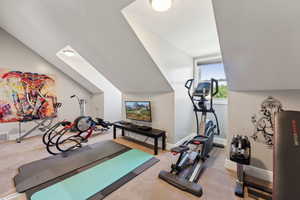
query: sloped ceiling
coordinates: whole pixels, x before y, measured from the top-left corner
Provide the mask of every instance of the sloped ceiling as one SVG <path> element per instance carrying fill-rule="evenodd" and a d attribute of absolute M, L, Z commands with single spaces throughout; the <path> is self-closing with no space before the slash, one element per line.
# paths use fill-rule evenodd
<path fill-rule="evenodd" d="M 211 0 L 175 0 L 171 9 L 166 12 L 155 12 L 151 7 L 148 0 L 136 0 L 124 9 L 125 13 L 141 25 L 170 43 L 175 47 L 185 52 L 189 55 L 193 57 L 205 56 L 207 55 L 220 53 L 220 49 L 217 32 L 214 14 Z"/>
<path fill-rule="evenodd" d="M 42 0 L 28 0 L 24 1 L 12 0 L 0 0 L 0 26 L 40 55 L 86 87 L 86 83 L 81 81 L 82 77 L 69 69 L 65 64 L 56 57 L 56 53 L 66 45 L 70 45 L 98 70 L 102 74 L 118 88 L 123 92 L 145 93 L 148 92 L 163 92 L 172 91 L 171 87 L 133 32 L 121 13 L 122 8 L 130 4 L 133 0 L 120 0 L 116 1 L 108 0 Z"/>
<path fill-rule="evenodd" d="M 193 77 L 193 65 L 194 59 L 183 51 L 178 49 L 168 42 L 163 38 L 150 31 L 145 27 L 138 23 L 136 19 L 133 15 L 126 13 L 126 9 L 124 9 L 123 12 L 124 15 L 142 43 L 164 75 L 175 90 L 177 84 L 184 85 L 185 81 Z"/>
<path fill-rule="evenodd" d="M 232 0 L 213 0 L 213 2 L 220 41 L 226 73 L 230 88 L 237 91 L 260 90 L 277 90 L 300 89 L 300 61 L 299 57 L 300 47 L 300 14 L 299 10 L 300 6 L 300 2 L 294 0 L 290 1 L 274 0 L 248 0 L 244 1 Z"/>

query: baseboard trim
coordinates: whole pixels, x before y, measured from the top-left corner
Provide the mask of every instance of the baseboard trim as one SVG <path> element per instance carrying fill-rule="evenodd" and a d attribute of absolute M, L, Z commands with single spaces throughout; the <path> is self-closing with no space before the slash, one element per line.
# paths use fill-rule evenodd
<path fill-rule="evenodd" d="M 224 145 L 225 148 L 227 145 L 227 139 L 218 137 L 219 136 L 215 136 L 214 141 L 214 143 Z"/>
<path fill-rule="evenodd" d="M 167 143 L 166 148 L 168 150 L 169 150 L 175 147 L 180 145 L 185 141 L 197 135 L 195 134 L 197 133 L 193 133 L 185 137 L 180 140 L 175 144 L 169 143 Z M 214 143 L 219 144 L 226 146 L 227 144 L 227 140 L 225 138 L 215 137 L 214 139 Z"/>
<path fill-rule="evenodd" d="M 246 174 L 247 174 L 256 178 L 264 180 L 269 182 L 273 182 L 273 172 L 268 170 L 263 169 L 252 166 L 245 166 L 245 170 Z M 224 167 L 229 170 L 236 171 L 236 163 L 233 162 L 226 158 Z"/>

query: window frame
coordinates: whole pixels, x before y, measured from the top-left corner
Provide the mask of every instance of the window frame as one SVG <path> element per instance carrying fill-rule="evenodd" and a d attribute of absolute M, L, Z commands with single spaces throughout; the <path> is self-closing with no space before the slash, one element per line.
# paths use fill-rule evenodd
<path fill-rule="evenodd" d="M 194 58 L 194 70 L 193 74 L 195 81 L 196 84 L 195 85 L 198 83 L 201 71 L 201 65 L 213 64 L 222 63 L 223 63 L 223 61 L 220 55 L 216 55 L 218 56 L 206 57 L 202 57 Z M 227 98 L 221 99 L 215 98 L 214 100 L 214 104 L 219 105 L 227 105 L 228 103 L 228 96 Z M 227 79 L 218 79 L 224 81 L 228 82 L 227 81 Z"/>

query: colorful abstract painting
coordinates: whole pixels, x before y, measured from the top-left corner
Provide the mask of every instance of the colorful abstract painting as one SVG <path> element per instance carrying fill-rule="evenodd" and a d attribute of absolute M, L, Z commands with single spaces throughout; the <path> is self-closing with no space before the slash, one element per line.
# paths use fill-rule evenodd
<path fill-rule="evenodd" d="M 27 121 L 46 118 L 49 117 L 55 117 L 57 112 L 56 107 L 57 102 L 57 98 L 55 90 L 55 81 L 53 77 L 48 75 L 28 72 L 12 71 L 5 69 L 0 69 L 0 123 L 6 122 Z"/>

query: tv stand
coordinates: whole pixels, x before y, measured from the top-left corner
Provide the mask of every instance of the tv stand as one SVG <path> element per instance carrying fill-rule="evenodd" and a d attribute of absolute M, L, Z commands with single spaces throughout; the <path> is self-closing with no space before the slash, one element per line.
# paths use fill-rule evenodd
<path fill-rule="evenodd" d="M 130 125 L 133 124 L 127 121 L 125 121 L 121 120 L 123 121 L 115 122 L 123 125 Z"/>
<path fill-rule="evenodd" d="M 166 132 L 163 130 L 155 129 L 151 127 L 141 126 L 135 125 L 130 123 L 128 124 L 124 124 L 119 122 L 115 122 L 114 124 L 113 122 L 113 138 L 116 139 L 117 135 L 117 128 L 121 129 L 122 136 L 125 136 L 125 131 L 128 131 L 136 133 L 140 135 L 141 135 L 153 138 L 154 140 L 154 154 L 157 155 L 158 153 L 158 142 L 159 138 L 162 138 L 162 149 L 165 150 L 166 148 Z"/>

